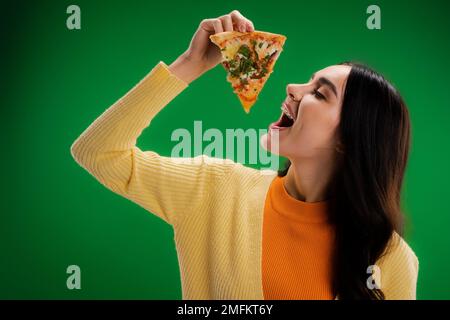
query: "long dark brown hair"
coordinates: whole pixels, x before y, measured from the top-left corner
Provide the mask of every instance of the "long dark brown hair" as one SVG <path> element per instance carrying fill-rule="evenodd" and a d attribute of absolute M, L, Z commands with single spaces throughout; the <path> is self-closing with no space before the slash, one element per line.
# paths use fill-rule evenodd
<path fill-rule="evenodd" d="M 372 265 L 383 255 L 394 232 L 402 235 L 403 217 L 400 206 L 401 190 L 410 147 L 410 123 L 408 110 L 398 91 L 381 75 L 363 64 L 350 62 L 340 63 L 352 67 L 346 83 L 338 133 L 341 147 L 340 163 L 331 182 L 330 213 L 330 219 L 335 226 L 335 248 L 333 260 L 333 292 L 341 299 L 385 299 L 382 289 L 369 289 L 366 283 L 368 277 L 367 268 Z M 287 161 L 285 168 L 278 172 L 278 176 L 285 176 L 291 163 Z"/>

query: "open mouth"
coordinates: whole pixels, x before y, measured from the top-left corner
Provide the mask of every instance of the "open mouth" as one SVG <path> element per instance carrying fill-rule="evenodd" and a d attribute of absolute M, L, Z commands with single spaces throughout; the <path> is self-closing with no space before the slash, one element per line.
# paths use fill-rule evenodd
<path fill-rule="evenodd" d="M 283 104 L 281 108 L 282 112 L 281 116 L 278 121 L 272 124 L 270 128 L 277 129 L 284 128 L 288 128 L 290 127 L 294 124 L 295 120 L 294 116 L 291 113 L 285 104 Z"/>

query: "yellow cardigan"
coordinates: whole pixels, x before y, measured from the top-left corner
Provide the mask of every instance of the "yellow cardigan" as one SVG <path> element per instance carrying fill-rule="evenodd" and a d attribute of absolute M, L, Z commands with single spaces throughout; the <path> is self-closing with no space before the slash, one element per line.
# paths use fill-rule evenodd
<path fill-rule="evenodd" d="M 232 161 L 213 158 L 204 155 L 189 159 L 177 159 L 161 156 L 152 151 L 143 151 L 136 147 L 136 140 L 158 112 L 187 87 L 186 83 L 172 74 L 164 63 L 160 63 L 123 97 L 116 102 L 94 121 L 71 146 L 71 153 L 75 160 L 107 188 L 141 206 L 173 226 L 181 277 L 183 299 L 246 299 L 263 300 L 261 264 L 262 248 L 262 221 L 265 197 L 271 182 L 276 176 L 276 171 L 253 169 Z M 395 234 L 390 248 L 377 264 L 381 269 L 381 287 L 388 299 L 415 299 L 418 270 L 418 260 L 414 253 L 402 238 Z"/>

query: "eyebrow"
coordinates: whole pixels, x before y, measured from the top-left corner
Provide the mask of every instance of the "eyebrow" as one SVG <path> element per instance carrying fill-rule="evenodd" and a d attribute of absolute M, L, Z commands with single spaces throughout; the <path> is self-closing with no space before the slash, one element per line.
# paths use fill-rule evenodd
<path fill-rule="evenodd" d="M 337 98 L 338 96 L 336 86 L 328 79 L 324 77 L 320 77 L 317 81 L 319 84 L 328 86 L 332 91 L 335 95 Z M 311 77 L 311 79 L 314 79 L 315 75 L 315 73 L 313 73 Z"/>

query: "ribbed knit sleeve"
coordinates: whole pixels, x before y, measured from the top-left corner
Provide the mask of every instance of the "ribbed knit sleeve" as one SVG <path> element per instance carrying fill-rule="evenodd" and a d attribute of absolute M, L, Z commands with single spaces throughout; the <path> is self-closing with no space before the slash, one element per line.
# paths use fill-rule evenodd
<path fill-rule="evenodd" d="M 382 257 L 376 264 L 380 267 L 381 275 L 381 288 L 387 300 L 415 300 L 419 268 L 419 262 L 417 257 L 413 251 L 409 246 L 398 234 L 394 232 L 394 235 L 387 249 L 387 254 Z"/>
<path fill-rule="evenodd" d="M 165 63 L 161 62 L 133 88 L 98 117 L 78 138 L 71 147 L 71 153 L 75 160 L 101 183 L 114 192 L 136 203 L 161 218 L 169 224 L 174 225 L 182 215 L 189 214 L 203 199 L 207 193 L 209 184 L 213 183 L 223 175 L 226 168 L 233 161 L 212 158 L 205 156 L 182 160 L 161 156 L 153 151 L 142 151 L 136 145 L 137 139 L 158 112 L 182 91 L 186 88 L 187 84 L 172 74 Z"/>

